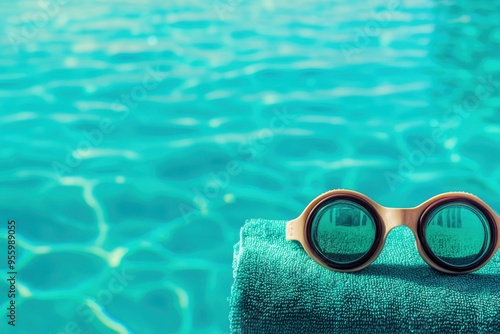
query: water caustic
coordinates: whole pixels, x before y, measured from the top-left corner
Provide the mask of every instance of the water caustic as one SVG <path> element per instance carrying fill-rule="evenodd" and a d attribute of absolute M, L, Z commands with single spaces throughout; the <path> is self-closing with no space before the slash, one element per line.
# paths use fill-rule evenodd
<path fill-rule="evenodd" d="M 0 219 L 15 218 L 19 224 L 19 315 L 18 333 L 60 333 L 74 322 L 84 334 L 131 333 L 227 333 L 233 253 L 243 222 L 249 218 L 289 219 L 295 217 L 301 205 L 323 191 L 338 188 L 354 189 L 371 195 L 375 200 L 404 207 L 442 192 L 460 190 L 476 193 L 496 209 L 500 207 L 498 148 L 500 144 L 500 119 L 499 4 L 485 1 L 451 2 L 432 0 L 398 2 L 397 8 L 387 8 L 394 2 L 383 0 L 357 1 L 313 0 L 302 5 L 286 0 L 260 1 L 206 1 L 182 0 L 137 2 L 99 1 L 43 1 L 60 5 L 58 13 L 43 24 L 25 23 L 25 17 L 41 17 L 44 11 L 37 1 L 19 0 L 2 7 L 0 18 L 6 33 L 0 35 L 0 128 L 2 134 L 0 186 Z M 366 213 L 340 214 L 358 207 L 345 202 L 339 207 L 326 208 L 322 219 L 316 222 L 316 241 L 325 256 L 345 264 L 360 258 L 373 241 L 374 223 Z M 136 277 L 110 300 L 101 298 L 114 278 L 114 270 Z M 275 108 L 295 116 L 282 131 L 267 137 Z M 234 161 L 241 165 L 241 173 L 222 186 L 212 179 Z M 115 130 L 89 142 L 89 135 L 103 129 L 101 121 L 112 120 Z M 151 68 L 168 74 L 155 89 L 150 77 Z M 437 130 L 442 134 L 429 150 L 420 150 L 418 143 L 430 141 Z M 351 217 L 358 226 L 334 225 L 339 216 Z M 0 249 L 5 249 L 6 233 L 0 225 Z M 62 177 L 53 168 L 53 163 L 67 166 Z M 378 22 L 373 18 L 390 13 L 391 21 Z M 222 3 L 227 10 L 221 17 L 214 6 Z M 367 36 L 373 25 L 380 28 L 379 34 Z M 387 172 L 397 176 L 391 184 L 386 178 Z M 402 160 L 413 162 L 401 172 Z M 193 208 L 184 216 L 179 208 Z M 348 252 L 338 247 L 344 239 Z M 0 283 L 0 291 L 5 291 L 7 281 Z M 84 317 L 77 313 L 82 304 Z M 217 190 L 213 196 L 204 189 Z M 0 298 L 0 308 L 8 307 Z"/>

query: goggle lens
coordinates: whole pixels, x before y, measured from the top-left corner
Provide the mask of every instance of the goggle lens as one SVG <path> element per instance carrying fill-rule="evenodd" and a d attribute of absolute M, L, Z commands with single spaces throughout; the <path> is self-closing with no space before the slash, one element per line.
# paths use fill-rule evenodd
<path fill-rule="evenodd" d="M 364 207 L 353 201 L 342 199 L 333 199 L 325 203 L 314 211 L 312 218 L 310 234 L 311 240 L 316 250 L 325 258 L 333 263 L 341 265 L 346 265 L 354 263 L 364 257 L 371 249 L 374 244 L 376 237 L 376 224 L 374 218 Z"/>
<path fill-rule="evenodd" d="M 424 223 L 424 235 L 427 245 L 434 256 L 440 261 L 449 266 L 459 268 L 468 267 L 478 263 L 487 254 L 492 242 L 492 235 L 489 223 L 487 218 L 477 207 L 465 202 L 454 202 L 441 205 L 432 211 Z"/>

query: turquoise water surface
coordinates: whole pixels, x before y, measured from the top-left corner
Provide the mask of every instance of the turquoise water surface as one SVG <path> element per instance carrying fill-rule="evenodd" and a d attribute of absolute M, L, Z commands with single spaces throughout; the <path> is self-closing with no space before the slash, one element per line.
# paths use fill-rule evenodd
<path fill-rule="evenodd" d="M 8 327 L 5 315 L 1 316 L 0 333 L 229 333 L 228 302 L 232 280 L 233 245 L 239 240 L 239 229 L 248 218 L 287 219 L 297 217 L 311 199 L 328 189 L 345 188 L 361 191 L 385 206 L 414 206 L 440 192 L 461 190 L 474 193 L 500 211 L 500 1 L 336 1 L 317 0 L 293 2 L 283 0 L 149 1 L 141 2 L 48 0 L 44 2 L 23 0 L 3 3 L 0 13 L 0 131 L 1 135 L 0 250 L 7 253 L 7 219 L 16 219 L 17 261 L 16 328 Z M 9 306 L 6 255 L 1 255 L 0 306 L 4 310 Z"/>

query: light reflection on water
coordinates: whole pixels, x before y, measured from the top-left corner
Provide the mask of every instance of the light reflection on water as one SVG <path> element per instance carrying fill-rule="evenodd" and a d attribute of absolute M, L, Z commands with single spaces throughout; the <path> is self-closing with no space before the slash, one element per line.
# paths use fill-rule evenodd
<path fill-rule="evenodd" d="M 262 2 L 232 1 L 221 19 L 214 3 L 151 1 L 145 4 L 88 1 L 84 3 L 68 2 L 27 37 L 23 35 L 23 16 L 41 12 L 35 2 L 19 1 L 2 9 L 3 33 L 0 38 L 0 130 L 5 144 L 0 146 L 2 161 L 0 218 L 13 217 L 19 222 L 19 288 L 18 307 L 20 333 L 57 332 L 74 323 L 86 333 L 199 333 L 228 331 L 228 296 L 230 291 L 232 248 L 247 217 L 285 219 L 296 216 L 313 197 L 326 190 L 343 187 L 365 192 L 384 205 L 412 206 L 442 191 L 460 190 L 473 192 L 498 209 L 500 171 L 498 167 L 500 63 L 499 4 L 467 2 L 463 5 L 439 1 L 364 2 L 316 1 L 299 4 L 279 0 Z M 119 271 L 131 277 L 119 292 L 108 294 L 110 283 Z M 151 69 L 165 74 L 152 89 Z M 434 141 L 433 149 L 422 155 L 420 143 Z M 476 102 L 473 97 L 479 89 L 484 95 Z M 440 128 L 442 140 L 435 139 L 435 130 Z M 276 121 L 277 113 L 292 115 Z"/>

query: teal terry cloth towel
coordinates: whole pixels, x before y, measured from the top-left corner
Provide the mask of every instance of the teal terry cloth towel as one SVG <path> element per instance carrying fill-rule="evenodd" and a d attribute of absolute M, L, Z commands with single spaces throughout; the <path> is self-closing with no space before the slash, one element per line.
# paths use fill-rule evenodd
<path fill-rule="evenodd" d="M 384 250 L 372 265 L 357 273 L 339 273 L 325 269 L 312 260 L 298 242 L 285 240 L 286 221 L 274 221 L 257 219 L 248 221 L 241 231 L 241 240 L 235 247 L 233 270 L 234 279 L 230 300 L 230 324 L 232 333 L 364 333 L 500 333 L 500 252 L 484 267 L 475 273 L 460 275 L 446 275 L 431 269 L 423 260 L 416 249 L 413 234 L 407 227 L 398 227 L 389 234 Z"/>

